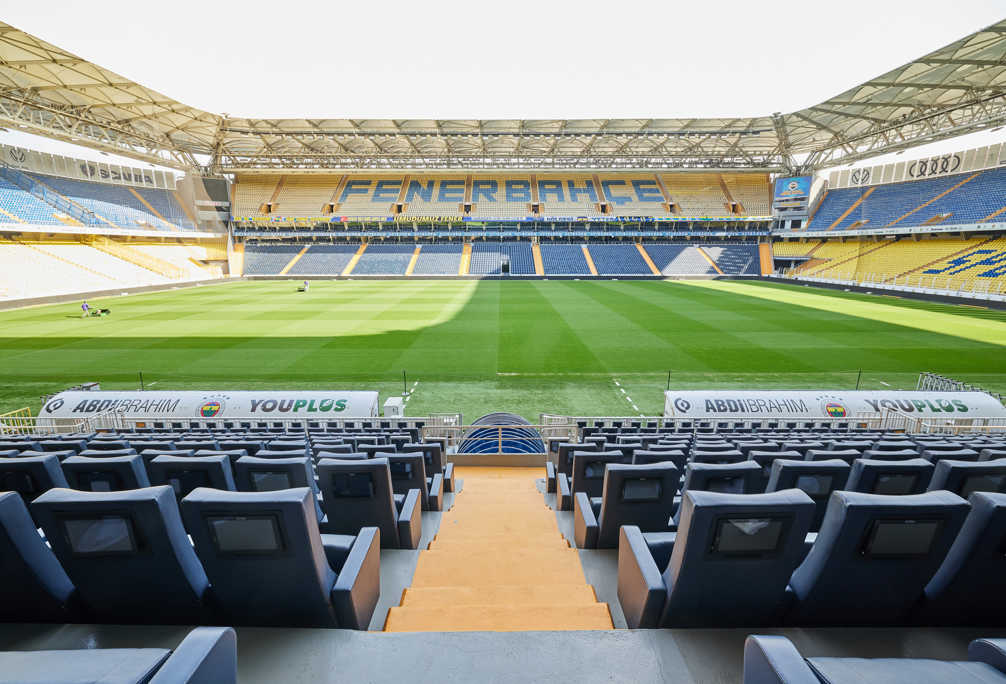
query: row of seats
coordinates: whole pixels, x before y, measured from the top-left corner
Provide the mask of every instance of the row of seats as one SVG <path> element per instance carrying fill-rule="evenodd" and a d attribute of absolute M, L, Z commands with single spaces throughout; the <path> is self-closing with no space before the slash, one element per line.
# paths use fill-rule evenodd
<path fill-rule="evenodd" d="M 998 623 L 1006 606 L 1006 560 L 1001 549 L 1006 533 L 1006 494 L 975 492 L 966 500 L 948 490 L 901 496 L 839 491 L 831 493 L 819 534 L 809 533 L 816 503 L 799 488 L 768 493 L 741 495 L 704 491 L 685 491 L 677 534 L 648 534 L 629 524 L 619 531 L 618 596 L 629 627 L 718 627 L 792 625 L 829 626 L 972 624 Z"/>
<path fill-rule="evenodd" d="M 179 501 L 170 486 L 156 486 L 117 492 L 87 492 L 55 487 L 33 500 L 27 508 L 17 492 L 0 493 L 1 559 L 0 612 L 5 620 L 24 621 L 184 624 L 223 624 L 367 628 L 380 595 L 380 531 L 369 526 L 353 536 L 321 534 L 309 486 L 265 492 L 233 492 L 199 487 Z"/>
<path fill-rule="evenodd" d="M 655 243 L 642 245 L 643 251 L 634 243 L 594 244 L 542 242 L 540 248 L 544 274 L 588 276 L 592 274 L 584 250 L 589 254 L 599 276 L 654 275 L 643 254 L 650 258 L 663 275 L 759 275 L 760 269 L 758 246 L 754 244 L 712 244 L 703 246 Z M 321 244 L 272 244 L 256 242 L 247 244 L 245 250 L 245 273 L 249 275 L 277 275 L 289 264 L 288 275 L 338 275 L 344 272 L 360 244 L 327 245 Z M 412 274 L 417 275 L 455 275 L 460 272 L 463 249 L 462 244 L 369 243 L 352 271 L 354 275 L 405 275 L 417 248 L 419 252 Z M 511 275 L 532 275 L 536 274 L 532 244 L 527 242 L 479 242 L 472 243 L 472 256 L 468 272 L 473 275 L 501 275 L 504 258 L 509 261 Z"/>

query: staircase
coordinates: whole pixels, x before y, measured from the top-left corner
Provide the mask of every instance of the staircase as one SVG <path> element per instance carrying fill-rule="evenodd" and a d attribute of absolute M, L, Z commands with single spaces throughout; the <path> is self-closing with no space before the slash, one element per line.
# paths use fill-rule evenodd
<path fill-rule="evenodd" d="M 169 262 L 136 250 L 124 244 L 100 235 L 94 235 L 87 238 L 85 244 L 105 253 L 128 262 L 171 280 L 183 280 L 186 275 L 185 271 L 176 265 Z"/>
<path fill-rule="evenodd" d="M 390 609 L 384 630 L 389 632 L 448 631 L 611 630 L 612 622 L 607 604 L 597 602 L 593 587 L 587 584 L 577 552 L 559 532 L 553 511 L 545 505 L 534 481 L 543 472 L 538 468 L 458 468 L 455 473 L 464 483 L 450 511 L 444 513 L 438 533 L 427 549 L 420 552 L 412 585 L 404 592 L 401 605 Z"/>
<path fill-rule="evenodd" d="M 50 189 L 44 184 L 36 180 L 30 176 L 18 170 L 8 166 L 0 165 L 0 176 L 34 196 L 38 199 L 54 207 L 72 219 L 84 225 L 93 225 L 101 222 L 94 213 L 68 200 Z"/>

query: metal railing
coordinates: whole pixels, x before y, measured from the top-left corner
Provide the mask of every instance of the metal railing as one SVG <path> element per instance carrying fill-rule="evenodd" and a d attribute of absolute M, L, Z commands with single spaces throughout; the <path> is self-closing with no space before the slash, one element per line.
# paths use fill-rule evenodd
<path fill-rule="evenodd" d="M 867 274 L 861 277 L 856 277 L 852 274 L 842 274 L 848 277 L 825 277 L 805 275 L 790 268 L 778 276 L 786 279 L 880 289 L 983 299 L 1006 300 L 1006 288 L 1002 281 L 981 283 L 977 281 L 965 281 L 955 280 L 949 277 L 913 275 L 889 277 L 878 274 Z"/>
<path fill-rule="evenodd" d="M 91 211 L 68 200 L 50 189 L 42 183 L 15 168 L 5 165 L 0 165 L 0 177 L 2 177 L 46 203 L 61 211 L 85 225 L 98 223 L 96 215 Z"/>
<path fill-rule="evenodd" d="M 120 413 L 109 411 L 90 416 L 77 418 L 57 418 L 31 415 L 30 409 L 25 408 L 0 415 L 0 435 L 34 435 L 57 434 L 86 433 L 102 431 L 113 431 L 123 429 L 125 424 Z"/>
<path fill-rule="evenodd" d="M 505 446 L 509 443 L 539 441 L 538 437 L 518 433 L 524 432 L 540 434 L 543 445 L 547 445 L 546 433 L 574 441 L 579 440 L 579 429 L 575 424 L 525 425 L 465 425 L 424 427 L 421 432 L 423 440 L 436 437 L 446 439 L 448 449 L 455 450 L 463 443 L 473 443 L 495 447 L 495 453 L 506 453 Z"/>
<path fill-rule="evenodd" d="M 715 419 L 699 418 L 674 418 L 662 416 L 629 416 L 625 417 L 599 416 L 565 416 L 553 414 L 541 414 L 543 438 L 547 441 L 545 430 L 555 425 L 570 425 L 576 427 L 578 432 L 585 428 L 660 429 L 673 429 L 679 432 L 695 432 L 722 429 L 818 429 L 826 430 L 863 429 L 878 429 L 882 414 L 871 412 L 864 412 L 841 418 L 787 418 L 783 417 L 767 418 L 719 418 Z"/>
<path fill-rule="evenodd" d="M 942 434 L 953 435 L 969 433 L 979 433 L 1006 436 L 1006 419 L 1000 418 L 937 418 L 913 416 L 897 409 L 885 408 L 881 415 L 880 427 L 884 430 L 902 431 L 906 433 L 919 434 Z"/>
<path fill-rule="evenodd" d="M 920 391 L 939 391 L 982 392 L 990 395 L 994 397 L 1002 403 L 1006 403 L 1006 399 L 1002 394 L 990 391 L 978 386 L 953 378 L 930 372 L 924 372 L 919 375 L 916 389 Z"/>

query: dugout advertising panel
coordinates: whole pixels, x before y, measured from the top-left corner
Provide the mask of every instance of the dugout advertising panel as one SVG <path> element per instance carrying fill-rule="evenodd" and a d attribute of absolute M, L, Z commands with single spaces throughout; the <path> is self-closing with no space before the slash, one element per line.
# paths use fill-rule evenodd
<path fill-rule="evenodd" d="M 727 390 L 705 391 L 684 391 L 670 390 L 665 392 L 665 417 L 680 419 L 715 420 L 749 419 L 803 419 L 807 420 L 852 418 L 880 414 L 885 409 L 896 410 L 915 417 L 966 419 L 1006 418 L 1006 408 L 995 397 L 983 392 L 882 391 L 783 391 L 769 390 L 735 391 Z"/>
<path fill-rule="evenodd" d="M 193 391 L 137 391 L 64 391 L 50 398 L 42 407 L 38 417 L 40 426 L 44 426 L 44 419 L 66 419 L 85 418 L 111 411 L 119 412 L 125 419 L 145 421 L 174 420 L 194 421 L 205 420 L 322 420 L 333 418 L 366 417 L 377 416 L 379 408 L 377 391 L 227 391 L 215 392 Z"/>

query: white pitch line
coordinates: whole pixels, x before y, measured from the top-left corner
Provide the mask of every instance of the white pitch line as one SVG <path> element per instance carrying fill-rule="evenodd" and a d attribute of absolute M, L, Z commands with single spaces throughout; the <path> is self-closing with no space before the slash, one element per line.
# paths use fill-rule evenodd
<path fill-rule="evenodd" d="M 887 387 L 890 387 L 891 385 L 883 381 L 879 381 L 880 383 L 881 384 Z"/>

